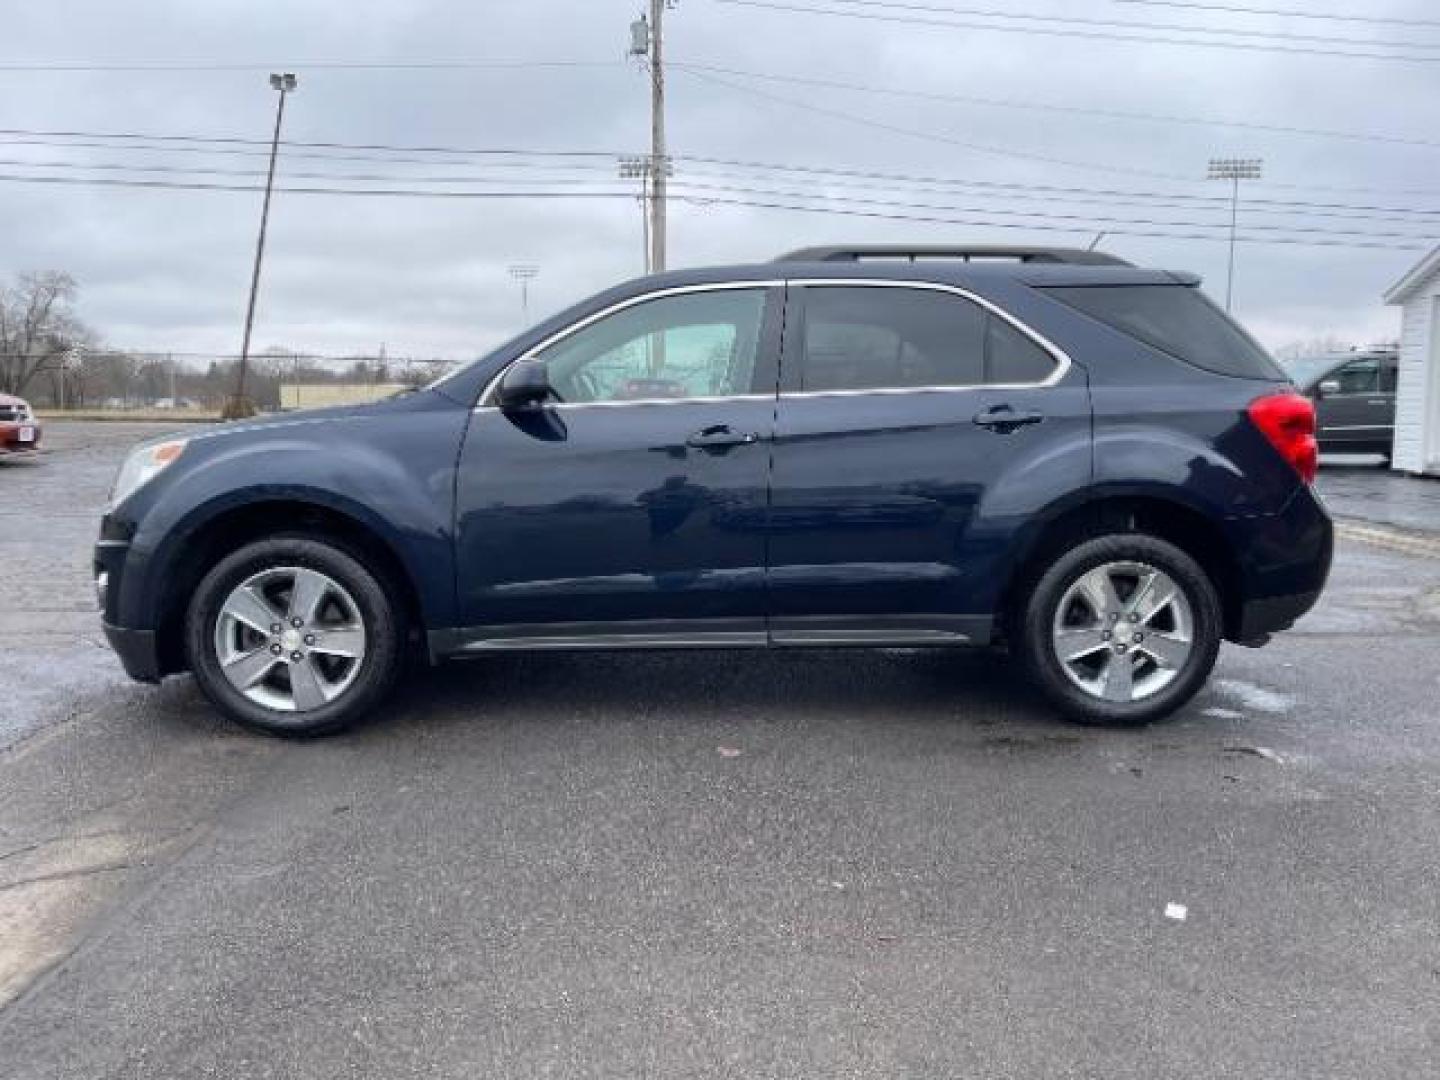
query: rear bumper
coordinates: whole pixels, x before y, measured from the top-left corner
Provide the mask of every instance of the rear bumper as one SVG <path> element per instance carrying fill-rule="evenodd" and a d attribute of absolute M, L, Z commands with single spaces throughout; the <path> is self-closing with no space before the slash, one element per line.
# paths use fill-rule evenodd
<path fill-rule="evenodd" d="M 0 454 L 15 453 L 27 454 L 39 451 L 42 438 L 42 429 L 39 424 L 29 423 L 23 424 L 7 422 L 0 422 Z M 33 432 L 33 439 L 21 442 L 20 432 L 23 427 Z"/>
<path fill-rule="evenodd" d="M 103 631 L 111 647 L 119 657 L 126 672 L 131 678 L 141 682 L 158 683 L 161 677 L 156 635 L 153 631 L 136 630 L 113 625 L 107 622 L 102 622 Z"/>
<path fill-rule="evenodd" d="M 1236 544 L 1241 566 L 1241 603 L 1234 609 L 1226 637 L 1239 642 L 1254 642 L 1289 628 L 1316 605 L 1329 576 L 1333 555 L 1333 527 L 1330 517 L 1311 487 L 1301 487 L 1281 512 L 1271 518 L 1247 522 Z"/>
<path fill-rule="evenodd" d="M 1251 600 L 1242 604 L 1239 627 L 1235 636 L 1239 642 L 1258 642 L 1272 634 L 1288 629 L 1302 616 L 1312 609 L 1321 595 L 1320 589 L 1309 592 Z"/>

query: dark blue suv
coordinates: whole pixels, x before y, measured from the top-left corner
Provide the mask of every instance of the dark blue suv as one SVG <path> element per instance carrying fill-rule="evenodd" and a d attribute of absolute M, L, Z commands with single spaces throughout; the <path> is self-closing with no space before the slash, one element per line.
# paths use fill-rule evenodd
<path fill-rule="evenodd" d="M 278 416 L 141 445 L 121 468 L 94 560 L 108 638 L 133 677 L 152 681 L 189 668 L 212 701 L 242 724 L 272 732 L 317 734 L 350 724 L 389 691 L 409 657 L 442 658 L 508 650 L 683 647 L 1003 646 L 1055 708 L 1082 722 L 1141 723 L 1176 710 L 1205 682 L 1223 638 L 1254 646 L 1314 605 L 1330 568 L 1332 525 L 1310 486 L 1316 463 L 1313 409 L 1251 338 L 1200 293 L 1196 277 L 1136 267 L 1098 252 L 1042 248 L 823 248 L 794 253 L 771 264 L 674 272 L 625 283 L 571 308 L 429 388 L 377 404 Z"/>

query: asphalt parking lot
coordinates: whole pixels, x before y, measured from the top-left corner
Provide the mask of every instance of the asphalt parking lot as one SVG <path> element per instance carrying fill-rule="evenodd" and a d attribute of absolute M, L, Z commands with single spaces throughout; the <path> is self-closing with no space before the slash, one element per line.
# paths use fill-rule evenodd
<path fill-rule="evenodd" d="M 1225 647 L 1213 685 L 1172 722 L 1134 731 L 1085 730 L 1054 721 L 996 657 L 919 651 L 502 656 L 445 668 L 405 687 L 382 716 L 352 735 L 295 744 L 245 735 L 216 718 L 187 678 L 152 687 L 128 684 L 99 636 L 87 568 L 97 515 L 123 446 L 158 429 L 122 424 L 52 425 L 45 459 L 0 465 L 0 683 L 0 1077 L 702 1076 L 767 1077 L 1418 1077 L 1440 1070 L 1440 563 L 1342 539 L 1331 589 L 1315 613 L 1263 651 Z"/>

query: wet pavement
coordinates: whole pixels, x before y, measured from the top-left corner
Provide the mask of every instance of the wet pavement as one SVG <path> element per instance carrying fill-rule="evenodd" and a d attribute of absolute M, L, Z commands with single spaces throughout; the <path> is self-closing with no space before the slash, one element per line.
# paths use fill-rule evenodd
<path fill-rule="evenodd" d="M 1326 455 L 1316 485 L 1329 508 L 1339 518 L 1415 532 L 1440 534 L 1440 477 L 1416 477 L 1397 472 L 1379 464 L 1380 458 L 1361 455 Z"/>
<path fill-rule="evenodd" d="M 996 657 L 923 651 L 500 656 L 445 668 L 406 686 L 379 718 L 354 734 L 301 745 L 246 736 L 215 717 L 186 678 L 133 687 L 97 643 L 87 566 L 96 515 L 121 445 L 153 430 L 78 425 L 53 429 L 50 459 L 0 473 L 0 492 L 36 513 L 0 527 L 0 618 L 0 677 L 27 707 L 0 715 L 0 930 L 0 1078 L 534 1076 L 1417 1077 L 1440 1069 L 1440 712 L 1440 562 L 1341 540 L 1332 585 L 1317 610 L 1263 651 L 1225 647 L 1212 685 L 1171 722 L 1135 731 L 1093 731 L 1055 722 Z"/>

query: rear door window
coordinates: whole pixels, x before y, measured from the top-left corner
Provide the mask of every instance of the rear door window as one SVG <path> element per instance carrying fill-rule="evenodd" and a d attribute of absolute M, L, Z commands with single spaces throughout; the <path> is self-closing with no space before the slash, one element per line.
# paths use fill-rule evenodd
<path fill-rule="evenodd" d="M 905 287 L 812 285 L 804 288 L 804 335 L 799 390 L 818 391 L 939 388 L 1041 382 L 1055 370 L 1057 362 L 1051 354 L 1014 327 L 968 298 L 943 290 Z"/>
<path fill-rule="evenodd" d="M 1196 367 L 1219 374 L 1247 378 L 1272 380 L 1285 379 L 1284 373 L 1259 344 L 1235 322 L 1194 287 L 1178 285 L 1129 285 L 1125 286 L 1072 286 L 1044 288 L 1047 294 L 1117 330 Z"/>

